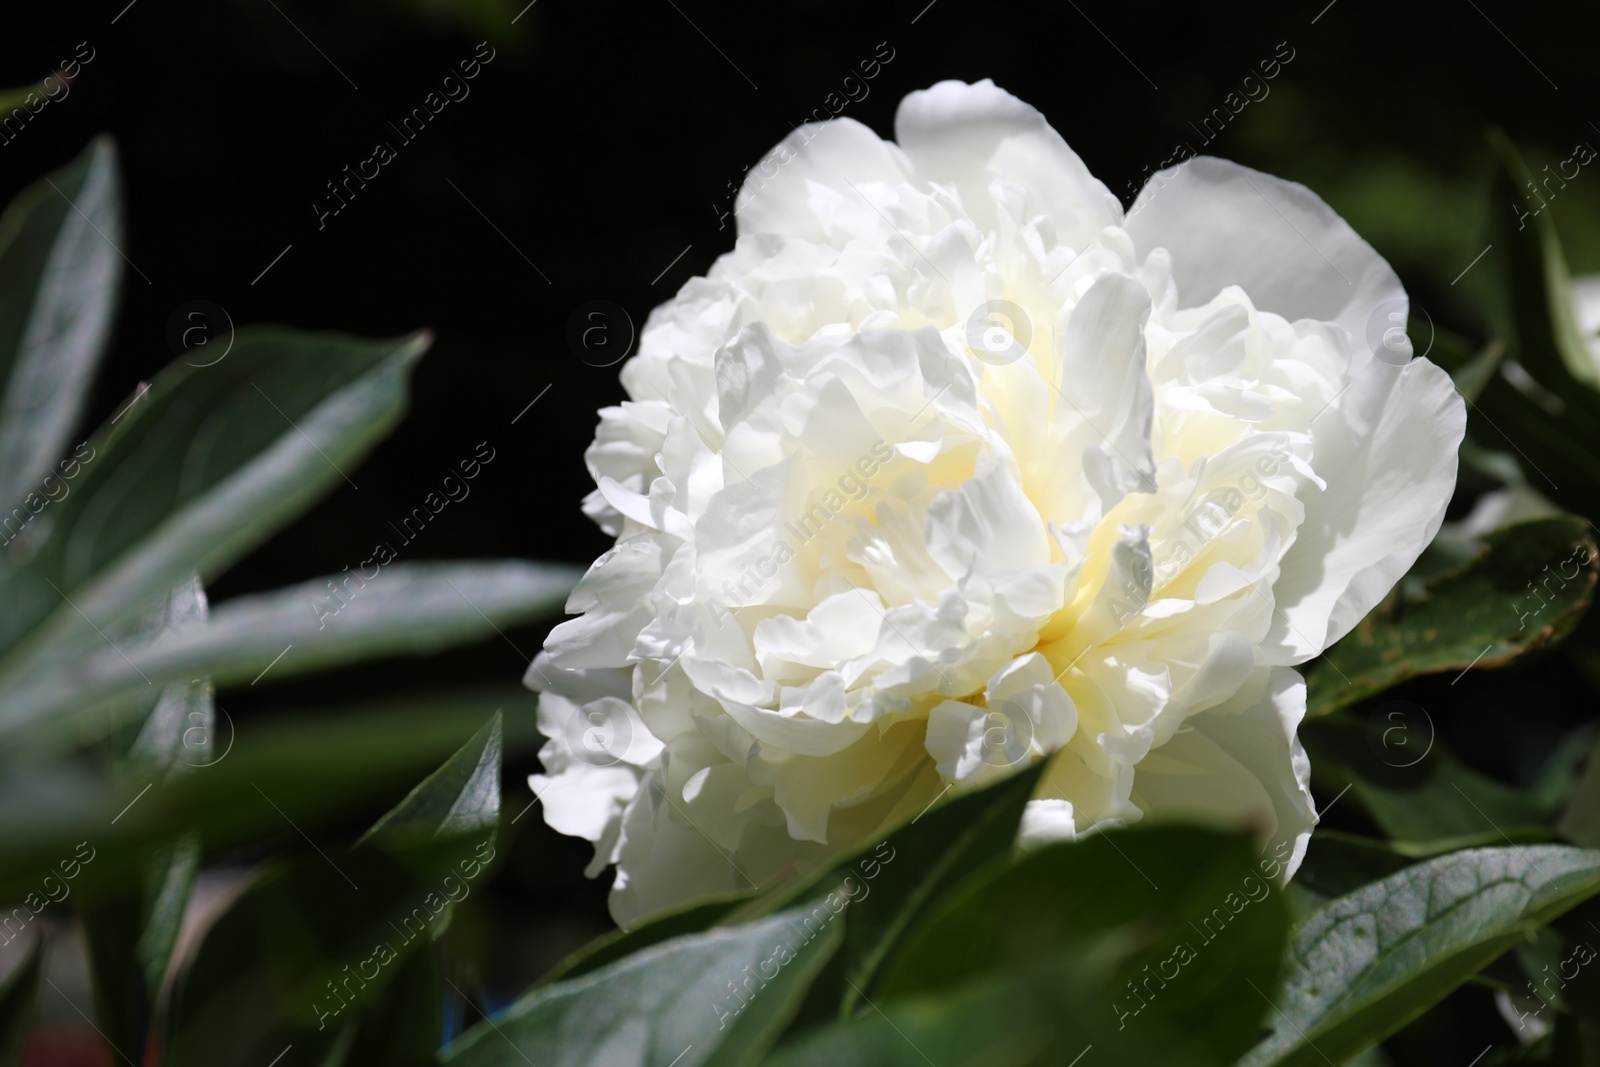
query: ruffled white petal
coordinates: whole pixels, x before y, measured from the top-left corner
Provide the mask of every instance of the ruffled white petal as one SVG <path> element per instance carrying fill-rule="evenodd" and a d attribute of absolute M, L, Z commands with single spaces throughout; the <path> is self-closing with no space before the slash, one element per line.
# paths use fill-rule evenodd
<path fill-rule="evenodd" d="M 1201 156 L 1153 175 L 1129 211 L 1125 226 L 1141 258 L 1159 247 L 1171 254 L 1171 272 L 1185 307 L 1206 304 L 1226 287 L 1236 286 L 1248 293 L 1256 306 L 1291 320 L 1306 319 L 1338 323 L 1365 348 L 1369 322 L 1375 310 L 1395 304 L 1403 322 L 1407 296 L 1392 268 L 1342 219 L 1308 188 L 1225 160 Z"/>

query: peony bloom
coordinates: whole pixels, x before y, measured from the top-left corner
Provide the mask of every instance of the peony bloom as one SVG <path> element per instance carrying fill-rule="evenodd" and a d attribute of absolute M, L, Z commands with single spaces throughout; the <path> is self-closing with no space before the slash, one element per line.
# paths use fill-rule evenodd
<path fill-rule="evenodd" d="M 1412 354 L 1402 332 L 1407 297 L 1390 267 L 1308 189 L 1220 160 L 1200 157 L 1155 176 L 1127 214 L 1037 111 L 989 83 L 941 83 L 902 101 L 892 144 L 850 119 L 801 127 L 755 170 L 739 199 L 736 248 L 653 313 L 622 379 L 630 399 L 605 411 L 586 460 L 598 487 L 584 507 L 617 544 L 587 572 L 527 680 L 540 696 L 544 773 L 530 778 L 550 826 L 596 843 L 590 874 L 617 865 L 610 907 L 620 923 L 809 867 L 924 809 L 948 791 L 978 786 L 1028 761 L 1049 761 L 1022 828 L 1024 842 L 1070 837 L 1108 823 L 1183 816 L 1251 826 L 1292 872 L 1316 819 L 1297 731 L 1306 703 L 1299 665 L 1349 631 L 1400 578 L 1438 529 L 1453 488 L 1465 410 L 1446 373 Z"/>
<path fill-rule="evenodd" d="M 1598 376 L 1600 376 L 1600 275 L 1585 275 L 1572 280 L 1572 296 L 1573 308 L 1579 332 L 1586 344 Z"/>

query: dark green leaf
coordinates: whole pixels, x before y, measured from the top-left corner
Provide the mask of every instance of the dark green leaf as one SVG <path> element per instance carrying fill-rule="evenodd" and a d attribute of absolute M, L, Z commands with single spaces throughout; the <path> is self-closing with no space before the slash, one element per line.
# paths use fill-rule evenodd
<path fill-rule="evenodd" d="M 517 707 L 516 700 L 533 700 L 527 691 L 509 688 L 458 695 L 434 695 L 409 706 L 387 701 L 359 714 L 334 708 L 298 719 L 282 710 L 235 723 L 225 717 L 215 742 L 218 752 L 202 772 L 154 780 L 112 782 L 70 764 L 22 765 L 0 777 L 0 899 L 22 896 L 85 841 L 84 853 L 96 856 L 88 866 L 111 881 L 138 882 L 146 851 L 193 831 L 213 850 L 271 836 L 299 841 L 288 819 L 309 833 L 355 811 L 380 813 L 459 748 L 497 707 Z M 507 745 L 526 755 L 536 746 L 531 715 L 518 716 L 506 735 Z"/>
<path fill-rule="evenodd" d="M 206 626 L 166 634 L 141 644 L 104 645 L 19 689 L 8 698 L 3 724 L 61 720 L 69 711 L 84 715 L 109 706 L 136 707 L 136 699 L 151 687 L 205 675 L 218 687 L 254 680 L 270 667 L 274 679 L 384 655 L 428 653 L 497 633 L 500 628 L 525 622 L 558 608 L 581 573 L 574 567 L 508 561 L 453 564 L 395 564 L 354 595 L 335 617 L 318 617 L 330 595 L 323 579 L 264 594 L 236 598 L 217 607 Z"/>
<path fill-rule="evenodd" d="M 119 881 L 100 877 L 105 865 L 86 876 L 75 907 L 83 927 L 100 1023 L 113 1048 L 144 1049 L 148 1030 L 199 865 L 200 841 L 190 834 L 150 848 L 139 864 L 140 870 Z M 208 678 L 177 682 L 162 690 L 119 769 L 124 779 L 144 786 L 209 761 L 215 716 Z M 197 577 L 179 585 L 141 623 L 139 632 L 146 639 L 204 627 L 208 604 Z"/>
<path fill-rule="evenodd" d="M 46 507 L 62 483 L 56 464 L 66 452 L 110 329 L 122 267 L 120 188 L 115 152 L 109 139 L 100 138 L 69 165 L 30 187 L 0 216 L 0 381 L 5 382 L 0 407 L 0 508 L 7 509 L 3 538 L 9 542 Z"/>
<path fill-rule="evenodd" d="M 362 842 L 390 843 L 485 832 L 492 836 L 499 816 L 502 739 L 502 714 L 498 709 L 486 724 L 442 766 L 411 791 L 402 802 L 385 814 L 362 838 Z"/>
<path fill-rule="evenodd" d="M 960 795 L 921 814 L 889 835 L 884 842 L 859 850 L 801 884 L 776 889 L 774 899 L 762 901 L 728 918 L 730 922 L 757 909 L 771 909 L 775 902 L 822 899 L 848 881 L 858 888 L 848 897 L 850 921 L 831 982 L 821 983 L 815 993 L 844 1015 L 859 1009 L 859 1001 L 871 990 L 893 945 L 937 898 L 984 863 L 1012 852 L 1022 813 L 1044 769 L 1042 761 L 984 789 Z"/>
<path fill-rule="evenodd" d="M 364 1014 L 356 1030 L 352 1046 L 339 1062 L 354 1067 L 377 1065 L 384 1067 L 433 1067 L 440 1044 L 443 1024 L 442 1009 L 444 984 L 435 947 L 423 947 L 406 958 L 372 1010 Z"/>
<path fill-rule="evenodd" d="M 383 997 L 411 954 L 429 948 L 433 928 L 446 909 L 449 895 L 470 890 L 470 881 L 455 880 L 455 890 L 436 876 L 422 875 L 414 865 L 375 848 L 332 855 L 315 852 L 255 882 L 210 929 L 195 959 L 180 980 L 174 996 L 163 1063 L 172 1067 L 226 1063 L 268 1063 L 291 1043 L 307 1063 L 331 1052 L 347 1026 L 380 1009 Z M 465 864 L 481 861 L 469 842 L 456 842 L 454 854 Z"/>
<path fill-rule="evenodd" d="M 1282 1067 L 1342 1062 L 1403 1026 L 1532 931 L 1600 889 L 1600 852 L 1550 845 L 1464 851 L 1421 863 L 1333 902 L 1313 914 L 1294 936 L 1285 983 L 1274 995 L 1273 1034 L 1241 1061 L 1243 1067 Z"/>
<path fill-rule="evenodd" d="M 473 1027 L 445 1051 L 444 1062 L 460 1067 L 523 1067 L 528 1061 L 543 1067 L 698 1067 L 702 1064 L 755 1063 L 786 1025 L 814 975 L 838 947 L 844 923 L 825 906 L 799 907 L 750 924 L 721 928 L 668 941 L 575 979 L 531 990 L 503 1014 Z"/>
<path fill-rule="evenodd" d="M 113 630 L 194 571 L 207 581 L 351 474 L 356 464 L 399 418 L 405 403 L 408 372 L 429 343 L 425 335 L 381 343 L 261 327 L 240 331 L 228 356 L 206 367 L 171 364 L 83 448 L 68 496 L 51 506 L 48 535 L 29 547 L 36 554 L 24 565 L 0 564 L 0 598 L 8 607 L 0 619 L 0 648 L 11 648 L 0 665 L 0 683 L 13 686 L 105 646 L 103 631 Z M 7 712 L 5 726 L 18 726 L 18 715 Z"/>
<path fill-rule="evenodd" d="M 1498 309 L 1499 330 L 1506 339 L 1507 357 L 1518 365 L 1487 384 L 1473 412 L 1472 431 L 1486 444 L 1514 451 L 1525 466 L 1529 483 L 1570 511 L 1586 514 L 1600 496 L 1600 392 L 1596 392 L 1596 373 L 1576 324 L 1570 280 L 1549 204 L 1541 197 L 1516 149 L 1502 133 L 1494 130 L 1489 138 L 1499 164 L 1490 199 L 1490 238 L 1501 272 L 1504 306 Z"/>
<path fill-rule="evenodd" d="M 1312 837 L 1301 866 L 1297 872 L 1294 884 L 1328 898 L 1339 897 L 1394 873 L 1415 862 L 1414 857 L 1408 857 L 1386 842 L 1333 830 L 1319 829 Z"/>
<path fill-rule="evenodd" d="M 1502 666 L 1529 650 L 1552 643 L 1571 632 L 1590 603 L 1596 579 L 1596 547 L 1584 520 L 1572 515 L 1516 524 L 1488 534 L 1486 550 L 1469 564 L 1429 580 L 1419 600 L 1393 593 L 1307 671 L 1308 717 L 1322 715 L 1370 697 L 1414 676 Z"/>
<path fill-rule="evenodd" d="M 1315 779 L 1338 791 L 1348 784 L 1350 800 L 1365 808 L 1401 853 L 1415 857 L 1430 856 L 1459 848 L 1507 840 L 1549 840 L 1554 809 L 1463 764 L 1436 735 L 1430 715 L 1415 704 L 1398 701 L 1380 706 L 1364 726 L 1343 712 L 1303 724 L 1300 737 L 1311 757 Z"/>
<path fill-rule="evenodd" d="M 619 929 L 597 938 L 562 960 L 535 985 L 542 986 L 558 981 L 575 978 L 664 941 L 709 929 L 755 896 L 754 892 L 744 892 L 690 905 L 665 913 L 628 930 Z"/>
<path fill-rule="evenodd" d="M 1052 1033 L 1053 1048 L 1070 1056 L 1088 1042 L 1103 1050 L 1132 1048 L 1129 1035 L 1183 1035 L 1183 1045 L 1200 1062 L 1228 1063 L 1255 1042 L 1267 1004 L 1248 988 L 1272 989 L 1287 928 L 1286 906 L 1276 884 L 1288 854 L 1260 857 L 1249 838 L 1188 827 L 1150 826 L 1095 834 L 1079 841 L 1039 848 L 1012 864 L 992 863 L 944 898 L 895 953 L 874 1002 L 885 1011 L 901 999 L 954 993 L 978 976 L 1009 976 L 1052 968 L 1098 975 L 1061 1006 L 1062 1031 Z"/>

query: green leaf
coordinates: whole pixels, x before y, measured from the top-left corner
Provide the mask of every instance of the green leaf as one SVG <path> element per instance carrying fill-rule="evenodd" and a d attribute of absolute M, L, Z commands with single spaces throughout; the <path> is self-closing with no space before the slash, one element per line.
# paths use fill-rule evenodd
<path fill-rule="evenodd" d="M 447 908 L 449 894 L 471 890 L 471 880 L 454 879 L 455 889 L 407 860 L 378 848 L 329 855 L 323 849 L 266 875 L 250 886 L 208 932 L 197 955 L 176 986 L 162 1062 L 170 1067 L 224 1063 L 268 1063 L 291 1043 L 307 1063 L 330 1052 L 348 1024 L 360 1025 L 379 1005 L 408 957 L 430 946 L 432 930 Z M 462 863 L 477 863 L 483 858 L 466 842 L 453 844 Z"/>
<path fill-rule="evenodd" d="M 69 165 L 30 187 L 0 216 L 0 379 L 5 383 L 0 405 L 0 507 L 11 510 L 3 526 L 8 543 L 43 508 L 62 484 L 55 464 L 66 451 L 111 327 L 123 261 L 116 245 L 121 241 L 120 184 L 114 149 L 109 139 L 101 137 Z M 54 474 L 54 488 L 43 481 Z"/>
<path fill-rule="evenodd" d="M 170 634 L 142 644 L 105 645 L 12 693 L 0 718 L 0 734 L 71 712 L 82 714 L 129 703 L 151 686 L 207 674 L 217 686 L 252 682 L 270 668 L 274 679 L 383 655 L 424 654 L 485 637 L 550 612 L 561 604 L 581 573 L 574 567 L 509 561 L 454 564 L 393 564 L 354 592 L 337 615 L 326 614 L 330 579 L 313 581 L 278 591 L 236 598 L 216 607 L 207 626 Z"/>
<path fill-rule="evenodd" d="M 1408 328 L 1408 334 L 1415 339 L 1430 335 L 1432 342 L 1425 350 L 1426 358 L 1448 372 L 1458 391 L 1468 400 L 1475 400 L 1500 367 L 1504 354 L 1503 344 L 1492 342 L 1480 348 L 1461 336 L 1433 327 L 1431 323 L 1420 323 L 1414 318 Z"/>
<path fill-rule="evenodd" d="M 1335 901 L 1313 914 L 1295 934 L 1284 985 L 1273 994 L 1272 1034 L 1241 1061 L 1241 1067 L 1283 1067 L 1343 1061 L 1393 1033 L 1540 926 L 1600 890 L 1600 852 L 1550 845 L 1462 851 L 1414 866 Z"/>
<path fill-rule="evenodd" d="M 1199 1062 L 1228 1063 L 1255 1042 L 1267 1005 L 1247 988 L 1272 989 L 1287 928 L 1287 908 L 1275 882 L 1288 854 L 1259 857 L 1254 842 L 1242 835 L 1168 825 L 1109 831 L 1030 852 L 1012 864 L 992 863 L 944 898 L 896 952 L 874 1002 L 886 1012 L 900 999 L 954 993 L 976 977 L 1024 974 L 1043 967 L 1097 975 L 1060 1007 L 1063 1030 L 1053 1034 L 1052 1045 L 1069 1056 L 1087 1042 L 1099 1049 L 1123 1046 L 1130 1034 L 1178 1036 Z"/>
<path fill-rule="evenodd" d="M 1307 671 L 1308 718 L 1362 701 L 1406 680 L 1420 675 L 1503 666 L 1529 650 L 1551 644 L 1570 633 L 1589 605 L 1597 578 L 1596 547 L 1584 520 L 1576 516 L 1562 516 L 1517 524 L 1489 533 L 1485 550 L 1468 564 L 1428 580 L 1420 600 L 1393 593 Z"/>
<path fill-rule="evenodd" d="M 753 890 L 720 897 L 669 911 L 628 930 L 618 929 L 594 939 L 561 961 L 536 983 L 536 987 L 580 976 L 667 940 L 707 930 L 755 897 Z"/>
<path fill-rule="evenodd" d="M 1102 1067 L 1195 1067 L 1224 1064 L 1189 1041 L 1190 1035 L 1170 1033 L 1157 1024 L 1111 1028 L 1102 1014 L 1105 1007 L 1094 995 L 1094 982 L 1108 981 L 1103 960 L 1076 958 L 1051 964 L 1035 964 L 970 980 L 953 991 L 876 1003 L 845 1021 L 801 1034 L 764 1062 L 769 1067 L 928 1067 L 1074 1067 L 1093 1063 Z"/>
<path fill-rule="evenodd" d="M 378 1065 L 385 1067 L 434 1067 L 444 1025 L 442 1010 L 444 983 L 435 947 L 424 947 L 406 958 L 372 1010 L 361 1019 L 352 1044 L 340 1062 L 355 1067 Z"/>
<path fill-rule="evenodd" d="M 290 822 L 309 833 L 359 811 L 379 814 L 458 749 L 497 707 L 518 708 L 517 700 L 534 698 L 525 691 L 508 687 L 480 694 L 434 695 L 408 707 L 390 700 L 358 714 L 340 707 L 297 718 L 302 709 L 266 709 L 262 715 L 223 723 L 217 732 L 218 752 L 202 772 L 154 780 L 112 781 L 72 763 L 23 764 L 0 776 L 0 899 L 20 899 L 83 841 L 95 857 L 86 867 L 111 881 L 138 882 L 147 851 L 193 831 L 214 851 L 271 836 L 300 841 Z M 539 741 L 530 714 L 517 717 L 505 734 L 508 750 L 530 756 Z"/>
<path fill-rule="evenodd" d="M 402 843 L 414 840 L 470 834 L 482 831 L 492 834 L 498 822 L 500 799 L 500 768 L 502 752 L 502 714 L 498 709 L 486 724 L 442 766 L 410 792 L 397 806 L 388 812 L 357 842 Z"/>
<path fill-rule="evenodd" d="M 780 887 L 770 895 L 734 913 L 725 922 L 768 912 L 793 901 L 815 902 L 835 892 L 847 879 L 858 887 L 852 895 L 845 886 L 850 920 L 836 965 L 816 991 L 839 1014 L 851 1014 L 873 986 L 893 945 L 936 899 L 984 863 L 1012 852 L 1021 815 L 1046 765 L 1043 760 L 984 789 L 960 795 L 921 814 L 891 833 L 884 841 L 858 850 L 799 884 Z"/>
<path fill-rule="evenodd" d="M 409 370 L 429 344 L 425 335 L 381 343 L 261 327 L 240 332 L 227 356 L 206 367 L 172 364 L 137 394 L 85 445 L 67 496 L 51 507 L 49 529 L 26 565 L 0 565 L 0 650 L 12 646 L 0 664 L 0 686 L 43 675 L 105 645 L 104 632 L 115 629 L 194 571 L 208 581 L 342 480 L 403 413 Z"/>
<path fill-rule="evenodd" d="M 153 1013 L 199 865 L 199 840 L 191 834 L 170 844 L 146 849 L 138 869 L 88 868 L 78 889 L 76 911 L 84 933 L 99 1025 L 113 1049 L 144 1049 Z"/>
<path fill-rule="evenodd" d="M 1592 391 L 1600 382 L 1577 323 L 1570 276 L 1551 214 L 1519 152 L 1502 130 L 1492 129 L 1488 138 L 1500 166 L 1495 185 L 1494 236 L 1505 244 L 1511 290 L 1513 356 L 1538 380 L 1551 389 L 1572 382 L 1586 384 Z"/>
<path fill-rule="evenodd" d="M 1473 433 L 1487 445 L 1503 440 L 1526 466 L 1529 483 L 1570 511 L 1586 514 L 1600 496 L 1600 392 L 1596 391 L 1596 373 L 1576 324 L 1570 278 L 1552 217 L 1553 208 L 1544 200 L 1515 147 L 1500 131 L 1491 131 L 1490 141 L 1499 165 L 1490 196 L 1490 239 L 1499 265 L 1504 306 L 1496 309 L 1509 360 L 1517 364 L 1487 384 L 1475 407 Z"/>
<path fill-rule="evenodd" d="M 1597 742 L 1589 756 L 1558 824 L 1559 831 L 1571 841 L 1589 847 L 1600 848 L 1600 742 Z"/>
<path fill-rule="evenodd" d="M 1329 829 L 1319 829 L 1313 834 L 1304 858 L 1295 878 L 1295 885 L 1329 898 L 1338 897 L 1397 872 L 1415 862 L 1415 858 L 1407 856 L 1387 842 Z"/>
<path fill-rule="evenodd" d="M 1507 834 L 1518 840 L 1547 840 L 1552 835 L 1548 825 L 1555 808 L 1466 766 L 1435 736 L 1434 725 L 1423 709 L 1404 701 L 1381 707 L 1365 726 L 1341 712 L 1301 725 L 1300 738 L 1311 758 L 1316 780 L 1338 790 L 1349 784 L 1351 800 L 1363 806 L 1404 855 L 1429 856 L 1471 845 L 1502 841 Z M 1393 731 L 1403 731 L 1404 744 L 1389 744 Z"/>
<path fill-rule="evenodd" d="M 791 1018 L 812 978 L 839 946 L 844 923 L 826 907 L 799 907 L 741 926 L 721 928 L 668 941 L 576 979 L 531 990 L 503 1014 L 475 1025 L 445 1051 L 443 1062 L 461 1067 L 524 1067 L 528 1061 L 543 1067 L 689 1067 L 758 1062 Z"/>
<path fill-rule="evenodd" d="M 431 953 L 431 944 L 448 924 L 453 904 L 466 899 L 494 858 L 493 835 L 498 812 L 502 722 L 498 711 L 467 743 L 384 817 L 364 839 L 369 844 L 333 859 L 323 849 L 250 887 L 211 930 L 174 998 L 167 1063 L 248 1062 L 258 1054 L 293 1043 L 335 1065 L 360 1050 L 391 1049 L 380 1062 L 428 1060 L 439 1030 L 437 966 L 406 966 L 413 953 Z M 433 1007 L 417 1019 L 404 1017 L 431 998 Z M 258 790 L 269 805 L 278 806 L 265 791 Z"/>
<path fill-rule="evenodd" d="M 215 711 L 211 678 L 191 676 L 166 683 L 125 758 L 135 772 L 151 775 L 188 766 L 201 766 L 211 761 L 211 741 L 215 727 Z M 197 575 L 191 575 L 147 618 L 142 628 L 144 640 L 171 640 L 180 635 L 194 637 L 205 632 L 209 611 L 208 601 Z M 144 688 L 148 690 L 154 683 L 147 679 Z"/>
<path fill-rule="evenodd" d="M 194 834 L 152 847 L 140 862 L 141 869 L 120 880 L 97 877 L 105 866 L 86 875 L 75 907 L 84 931 L 99 1020 L 112 1047 L 142 1049 L 199 866 L 200 842 Z M 149 784 L 208 761 L 215 716 L 208 678 L 177 682 L 162 690 L 120 768 L 124 779 Z M 141 622 L 140 631 L 147 638 L 204 628 L 208 604 L 197 577 L 190 576 Z"/>
<path fill-rule="evenodd" d="M 0 1067 L 13 1067 L 20 1062 L 27 1045 L 38 1008 L 45 940 L 39 936 L 29 947 L 25 958 L 0 986 Z"/>
<path fill-rule="evenodd" d="M 1042 973 L 1017 976 L 1016 981 L 995 975 L 969 982 L 952 994 L 902 999 L 836 1024 L 811 1031 L 782 1046 L 766 1061 L 767 1067 L 928 1067 L 1019 1067 L 1036 1064 L 1069 1064 L 1078 1051 L 1067 1044 L 1055 1045 L 1052 1030 L 1080 1031 L 1082 1007 L 1062 1005 L 1061 986 L 1073 984 L 1070 976 Z M 1172 1056 L 1156 1060 L 1097 1055 L 1092 1062 L 1107 1067 L 1138 1067 L 1160 1061 L 1164 1067 L 1194 1062 L 1176 1047 Z M 1041 990 L 1056 990 L 1057 996 L 1043 996 Z"/>

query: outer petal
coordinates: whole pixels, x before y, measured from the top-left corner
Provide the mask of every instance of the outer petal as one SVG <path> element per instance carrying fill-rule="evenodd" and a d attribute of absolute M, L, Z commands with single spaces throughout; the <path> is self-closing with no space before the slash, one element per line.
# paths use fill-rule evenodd
<path fill-rule="evenodd" d="M 1257 308 L 1275 313 L 1289 320 L 1314 319 L 1342 324 L 1359 345 L 1365 346 L 1369 320 L 1378 306 L 1400 300 L 1402 317 L 1408 300 L 1397 276 L 1381 256 L 1312 191 L 1303 186 L 1220 159 L 1201 156 L 1154 175 L 1140 193 L 1124 224 L 1141 259 L 1160 246 L 1171 252 L 1172 272 L 1183 307 L 1202 306 L 1231 284 L 1244 288 Z"/>
<path fill-rule="evenodd" d="M 869 128 L 849 118 L 827 122 L 803 124 L 770 152 L 747 178 L 736 200 L 738 231 L 741 237 L 763 233 L 776 233 L 822 243 L 828 240 L 826 227 L 818 224 L 833 214 L 826 197 L 818 198 L 819 189 L 829 191 L 850 211 L 872 216 L 874 210 L 853 187 L 868 182 L 909 182 L 910 168 L 897 146 L 883 141 Z"/>
<path fill-rule="evenodd" d="M 1039 111 L 985 79 L 973 85 L 949 80 L 906 96 L 896 112 L 896 140 L 915 165 L 919 179 L 954 187 L 976 223 L 992 224 L 989 183 L 999 175 L 1042 201 L 1031 206 L 1031 212 L 1048 212 L 1066 240 L 1084 240 L 1121 220 L 1120 203 L 1089 171 Z"/>
<path fill-rule="evenodd" d="M 1264 648 L 1269 663 L 1303 663 L 1349 632 L 1394 586 L 1438 532 L 1456 482 L 1458 449 L 1465 430 L 1465 405 L 1446 372 L 1425 360 L 1415 359 L 1400 368 L 1374 359 L 1358 370 L 1344 397 L 1313 422 L 1313 465 L 1327 483 L 1326 490 L 1307 489 L 1306 513 L 1293 544 L 1282 559 L 1272 595 L 1277 607 Z"/>
<path fill-rule="evenodd" d="M 1309 787 L 1310 765 L 1295 733 L 1305 713 L 1305 683 L 1293 669 L 1272 668 L 1265 694 L 1251 701 L 1256 689 L 1247 686 L 1247 696 L 1193 717 L 1171 741 L 1150 753 L 1136 768 L 1132 799 L 1150 818 L 1212 816 L 1229 825 L 1251 824 L 1259 829 L 1272 856 L 1286 867 L 1285 879 L 1291 877 L 1301 862 L 1317 817 Z"/>

